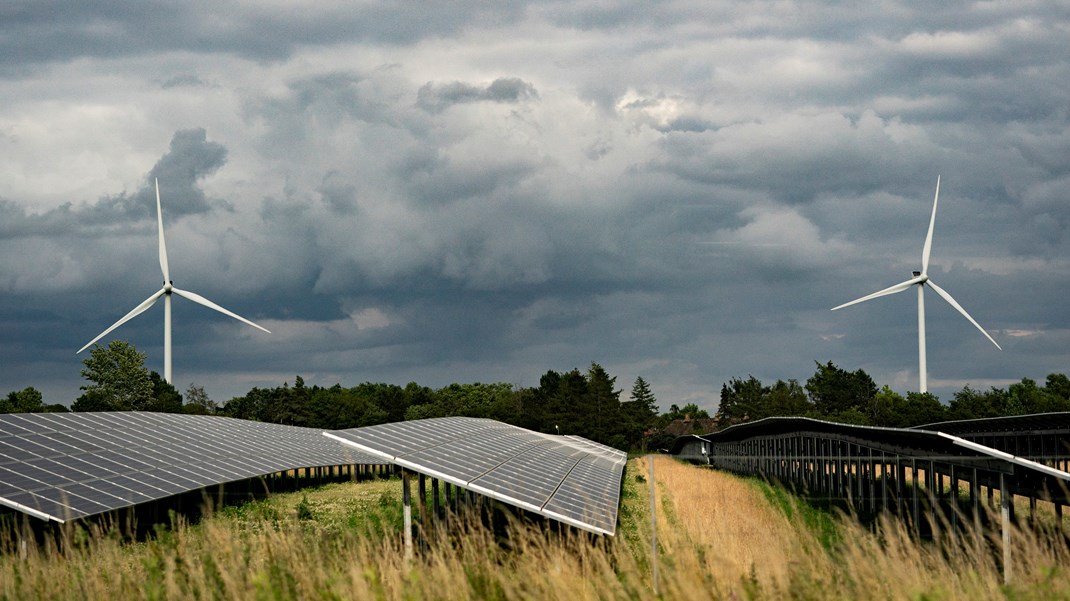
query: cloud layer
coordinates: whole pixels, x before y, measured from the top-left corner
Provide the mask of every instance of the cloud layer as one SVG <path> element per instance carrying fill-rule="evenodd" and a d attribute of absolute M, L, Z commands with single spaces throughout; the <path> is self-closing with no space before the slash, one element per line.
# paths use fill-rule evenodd
<path fill-rule="evenodd" d="M 491 5 L 301 3 L 182 4 L 34 2 L 3 9 L 0 27 L 0 280 L 0 393 L 36 385 L 50 402 L 70 402 L 78 395 L 79 347 L 160 286 L 152 181 L 159 177 L 173 280 L 273 330 L 269 336 L 179 299 L 175 302 L 175 384 L 198 382 L 217 400 L 303 376 L 310 383 L 505 381 L 534 386 L 543 371 L 602 363 L 625 389 L 642 374 L 663 404 L 694 402 L 714 410 L 721 383 L 732 377 L 807 378 L 818 361 L 862 369 L 901 392 L 917 389 L 916 305 L 910 293 L 831 313 L 828 308 L 907 278 L 918 265 L 937 175 L 943 182 L 930 272 L 1006 349 L 1001 353 L 933 294 L 928 304 L 930 388 L 946 398 L 967 383 L 981 387 L 1068 369 L 1070 327 L 1064 305 L 1070 282 L 1070 212 L 1065 201 L 1070 177 L 1070 62 L 1065 53 L 1070 10 L 1047 3 L 953 3 L 921 9 L 904 2 L 852 7 L 805 3 L 498 3 Z M 115 332 L 148 353 L 148 366 L 162 372 L 162 310 L 154 309 Z"/>

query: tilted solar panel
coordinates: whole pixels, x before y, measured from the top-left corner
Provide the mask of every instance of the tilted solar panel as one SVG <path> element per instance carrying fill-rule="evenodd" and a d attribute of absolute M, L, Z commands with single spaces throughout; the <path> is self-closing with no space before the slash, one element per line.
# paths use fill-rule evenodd
<path fill-rule="evenodd" d="M 624 452 L 575 436 L 557 436 L 535 432 L 488 419 L 449 417 L 395 423 L 329 432 L 325 435 L 409 469 L 586 530 L 611 535 L 615 532 L 621 479 L 627 456 Z"/>
<path fill-rule="evenodd" d="M 384 461 L 321 436 L 322 430 L 248 421 L 224 417 L 138 412 L 106 412 L 96 413 L 0 414 L 0 504 L 38 517 L 61 522 L 91 516 L 211 486 L 298 468 L 359 464 L 380 464 Z"/>

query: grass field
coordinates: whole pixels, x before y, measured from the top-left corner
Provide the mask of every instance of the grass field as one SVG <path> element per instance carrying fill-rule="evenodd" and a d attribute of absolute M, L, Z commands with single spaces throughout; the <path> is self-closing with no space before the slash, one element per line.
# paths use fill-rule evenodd
<path fill-rule="evenodd" d="M 329 485 L 224 509 L 193 525 L 179 524 L 146 542 L 123 543 L 115 535 L 70 534 L 62 552 L 53 546 L 21 552 L 10 549 L 0 557 L 0 599 L 576 599 L 970 599 L 1070 599 L 1070 555 L 1063 537 L 1015 531 L 1013 579 L 1004 586 L 1000 557 L 988 550 L 995 541 L 968 536 L 918 544 L 896 522 L 879 524 L 875 531 L 799 503 L 787 493 L 764 483 L 656 457 L 656 475 L 658 596 L 654 592 L 654 558 L 650 543 L 649 483 L 646 460 L 632 460 L 626 473 L 618 532 L 614 538 L 596 538 L 578 532 L 513 523 L 504 537 L 482 526 L 466 527 L 453 519 L 449 533 L 439 528 L 412 561 L 406 561 L 400 538 L 401 488 L 399 479 Z"/>

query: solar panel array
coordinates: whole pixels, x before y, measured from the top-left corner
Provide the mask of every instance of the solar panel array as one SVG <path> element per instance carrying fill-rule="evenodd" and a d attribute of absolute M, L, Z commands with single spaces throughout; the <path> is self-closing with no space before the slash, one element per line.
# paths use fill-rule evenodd
<path fill-rule="evenodd" d="M 0 504 L 41 518 L 63 522 L 116 510 L 207 487 L 293 469 L 339 465 L 383 463 L 379 459 L 322 437 L 322 430 L 248 421 L 224 417 L 138 412 L 0 414 Z"/>
<path fill-rule="evenodd" d="M 615 531 L 622 473 L 627 457 L 624 452 L 576 436 L 557 436 L 539 433 L 488 419 L 448 417 L 394 423 L 325 433 L 330 437 L 409 469 L 589 531 L 612 535 Z"/>

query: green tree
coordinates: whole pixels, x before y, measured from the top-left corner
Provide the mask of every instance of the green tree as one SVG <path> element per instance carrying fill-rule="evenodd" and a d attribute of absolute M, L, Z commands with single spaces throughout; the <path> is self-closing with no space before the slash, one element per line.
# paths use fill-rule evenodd
<path fill-rule="evenodd" d="M 909 427 L 946 421 L 947 417 L 947 409 L 942 405 L 937 397 L 931 393 L 923 393 L 911 392 L 907 395 L 906 400 L 900 413 L 901 419 L 900 427 Z"/>
<path fill-rule="evenodd" d="M 656 415 L 658 411 L 657 401 L 649 385 L 642 376 L 638 376 L 634 382 L 630 396 L 630 402 L 638 403 L 647 413 L 652 413 Z"/>
<path fill-rule="evenodd" d="M 310 406 L 313 427 L 327 429 L 343 429 L 381 424 L 386 422 L 388 417 L 385 411 L 380 407 L 370 389 L 366 387 L 344 388 L 338 383 L 329 388 L 314 387 L 311 392 Z"/>
<path fill-rule="evenodd" d="M 620 404 L 622 420 L 625 430 L 624 434 L 628 447 L 632 449 L 645 449 L 645 443 L 656 423 L 658 415 L 658 408 L 656 399 L 649 385 L 640 375 L 635 381 L 632 388 L 629 400 Z"/>
<path fill-rule="evenodd" d="M 1070 411 L 1070 378 L 1063 374 L 1056 374 L 1054 373 L 1047 376 L 1045 385 L 1043 389 L 1045 397 L 1045 407 L 1042 409 L 1047 412 L 1057 412 Z"/>
<path fill-rule="evenodd" d="M 1070 409 L 1070 401 L 1064 396 L 1067 392 L 1067 386 L 1066 377 L 1060 374 L 1050 374 L 1044 387 L 1038 386 L 1034 380 L 1023 378 L 1021 382 L 1010 385 L 1007 392 L 1009 410 L 1014 411 L 1018 414 L 1028 414 L 1064 411 Z"/>
<path fill-rule="evenodd" d="M 1070 403 L 1070 379 L 1064 374 L 1051 373 L 1046 377 L 1045 391 L 1057 401 L 1065 401 Z M 1066 409 L 1059 409 L 1065 411 Z"/>
<path fill-rule="evenodd" d="M 663 426 L 668 423 L 678 419 L 689 420 L 710 419 L 709 413 L 704 409 L 699 408 L 696 403 L 688 403 L 682 408 L 674 404 L 671 405 L 669 411 L 662 415 L 659 419 Z"/>
<path fill-rule="evenodd" d="M 71 411 L 78 412 L 117 411 L 105 395 L 105 394 L 99 391 L 86 391 L 75 400 L 71 406 Z"/>
<path fill-rule="evenodd" d="M 558 413 L 558 407 L 556 401 L 557 392 L 563 381 L 563 376 L 555 371 L 549 370 L 540 377 L 539 387 L 531 389 L 524 407 L 520 424 L 524 427 L 537 431 L 552 433 L 556 433 L 559 428 L 561 418 Z"/>
<path fill-rule="evenodd" d="M 144 367 L 145 355 L 124 340 L 112 340 L 107 347 L 95 346 L 91 349 L 90 356 L 83 361 L 84 367 L 81 371 L 82 377 L 92 383 L 79 388 L 86 392 L 71 406 L 74 411 L 99 410 L 142 410 L 154 402 L 153 386 L 148 369 Z"/>
<path fill-rule="evenodd" d="M 401 386 L 382 383 L 377 384 L 365 383 L 360 385 L 364 389 L 375 398 L 378 405 L 386 414 L 389 422 L 403 421 L 405 413 L 408 407 L 409 397 Z"/>
<path fill-rule="evenodd" d="M 960 420 L 999 417 L 1005 415 L 1007 404 L 1007 395 L 1005 390 L 993 387 L 986 391 L 977 391 L 967 385 L 960 391 L 955 393 L 949 404 L 947 415 L 948 420 Z"/>
<path fill-rule="evenodd" d="M 537 394 L 542 400 L 544 421 L 541 430 L 552 433 L 589 435 L 590 425 L 588 413 L 584 404 L 587 391 L 587 380 L 577 368 L 563 374 L 559 374 L 551 370 L 542 376 Z"/>
<path fill-rule="evenodd" d="M 286 383 L 281 387 L 268 391 L 266 401 L 263 406 L 262 420 L 274 423 L 306 427 L 312 426 L 313 413 L 310 405 L 311 395 L 311 390 L 305 386 L 303 378 L 296 376 L 295 384 L 292 388 Z"/>
<path fill-rule="evenodd" d="M 716 415 L 719 422 L 726 425 L 732 425 L 765 417 L 767 413 L 764 407 L 764 397 L 768 391 L 757 378 L 752 375 L 746 379 L 734 378 L 722 385 L 719 405 Z"/>
<path fill-rule="evenodd" d="M 19 391 L 13 391 L 9 393 L 5 399 L 0 399 L 0 413 L 19 413 L 42 412 L 46 410 L 41 393 L 32 386 Z"/>
<path fill-rule="evenodd" d="M 255 387 L 241 397 L 235 397 L 226 402 L 218 412 L 225 416 L 254 421 L 270 421 L 265 418 L 265 409 L 272 390 Z"/>
<path fill-rule="evenodd" d="M 598 442 L 619 448 L 626 447 L 626 442 L 620 418 L 620 403 L 619 396 L 622 391 L 614 389 L 616 378 L 610 376 L 603 367 L 596 363 L 592 363 L 588 370 L 587 377 L 587 389 L 584 401 L 588 415 L 588 438 Z"/>
<path fill-rule="evenodd" d="M 825 365 L 816 362 L 817 370 L 814 376 L 807 380 L 805 387 L 816 410 L 821 416 L 834 419 L 840 414 L 851 410 L 868 416 L 872 401 L 877 392 L 877 388 L 871 377 L 860 369 L 852 373 L 839 368 L 830 361 Z"/>
<path fill-rule="evenodd" d="M 553 431 L 546 424 L 544 399 L 540 398 L 539 389 L 528 387 L 522 387 L 514 391 L 514 399 L 516 415 L 514 424 L 530 430 L 546 432 Z"/>
<path fill-rule="evenodd" d="M 171 383 L 166 382 L 157 372 L 151 371 L 149 376 L 152 387 L 152 400 L 138 410 L 171 413 L 181 413 L 183 408 L 183 401 L 182 397 Z"/>
<path fill-rule="evenodd" d="M 433 402 L 434 398 L 434 391 L 425 386 L 421 386 L 415 382 L 409 382 L 405 387 L 403 393 L 406 406 L 410 407 L 414 405 L 420 405 Z"/>
<path fill-rule="evenodd" d="M 725 426 L 775 416 L 793 416 L 811 414 L 813 409 L 802 386 L 795 380 L 779 380 L 771 386 L 764 386 L 755 376 L 750 376 L 745 380 L 734 378 L 722 386 L 720 404 L 716 415 L 719 422 Z"/>
<path fill-rule="evenodd" d="M 182 408 L 184 413 L 211 415 L 216 413 L 217 407 L 217 403 L 208 396 L 203 387 L 191 382 L 187 388 L 185 395 L 185 404 Z"/>
<path fill-rule="evenodd" d="M 886 385 L 875 395 L 871 404 L 871 410 L 867 420 L 869 425 L 885 427 L 903 427 L 905 423 L 903 416 L 903 411 L 906 399 Z"/>
<path fill-rule="evenodd" d="M 797 380 L 791 379 L 787 381 L 779 380 L 771 386 L 766 389 L 764 397 L 765 416 L 796 416 L 807 415 L 813 412 L 813 405 L 809 402 L 805 389 Z"/>

